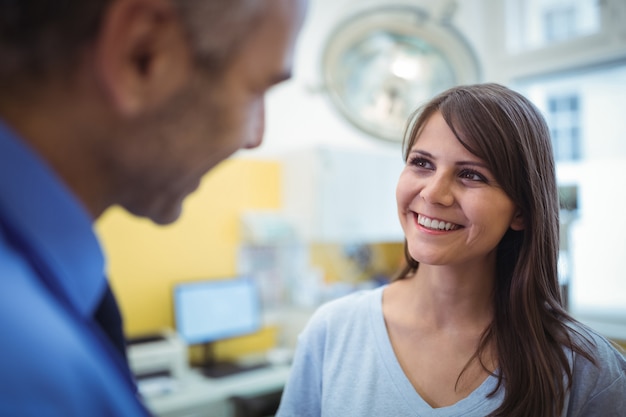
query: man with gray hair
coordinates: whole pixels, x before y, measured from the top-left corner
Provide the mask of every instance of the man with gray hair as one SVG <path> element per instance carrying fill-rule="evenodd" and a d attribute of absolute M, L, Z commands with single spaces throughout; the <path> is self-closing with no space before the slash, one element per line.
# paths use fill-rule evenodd
<path fill-rule="evenodd" d="M 303 0 L 0 0 L 0 333 L 0 416 L 144 416 L 149 414 L 139 399 L 125 356 L 121 317 L 105 276 L 105 260 L 92 224 L 107 208 L 117 204 L 135 215 L 146 217 L 161 225 L 178 219 L 184 198 L 197 188 L 204 174 L 239 149 L 256 147 L 261 143 L 264 129 L 264 94 L 274 85 L 291 77 L 294 45 L 307 7 Z"/>

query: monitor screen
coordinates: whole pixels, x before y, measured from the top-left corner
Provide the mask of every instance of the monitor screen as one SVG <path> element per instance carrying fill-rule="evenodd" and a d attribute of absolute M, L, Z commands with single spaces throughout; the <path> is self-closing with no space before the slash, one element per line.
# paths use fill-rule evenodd
<path fill-rule="evenodd" d="M 261 326 L 261 313 L 259 292 L 255 281 L 249 278 L 231 278 L 233 279 L 207 280 L 175 284 L 173 296 L 175 323 L 177 331 L 182 339 L 188 344 L 200 344 L 252 333 L 258 331 Z"/>

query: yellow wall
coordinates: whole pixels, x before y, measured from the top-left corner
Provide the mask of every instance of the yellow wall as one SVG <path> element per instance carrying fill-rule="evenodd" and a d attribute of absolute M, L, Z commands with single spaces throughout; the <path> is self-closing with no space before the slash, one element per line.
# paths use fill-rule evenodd
<path fill-rule="evenodd" d="M 112 208 L 103 215 L 96 225 L 108 262 L 109 276 L 124 316 L 126 335 L 131 336 L 153 332 L 165 327 L 173 328 L 173 320 L 171 290 L 174 283 L 196 279 L 231 277 L 236 274 L 236 253 L 239 241 L 239 214 L 245 210 L 280 208 L 281 201 L 280 188 L 280 166 L 278 162 L 241 159 L 229 159 L 205 176 L 200 188 L 185 201 L 183 214 L 177 222 L 168 226 L 156 226 L 147 220 L 136 218 L 117 208 Z M 258 336 L 252 338 L 256 344 L 263 343 Z"/>
<path fill-rule="evenodd" d="M 353 284 L 365 280 L 370 279 L 376 275 L 385 276 L 391 278 L 398 272 L 402 265 L 404 260 L 404 242 L 379 242 L 374 244 L 369 244 L 369 248 L 371 252 L 371 262 L 369 270 L 365 271 L 360 270 L 354 261 L 346 257 L 344 250 L 344 245 L 331 243 L 315 243 L 311 245 L 310 250 L 311 264 L 323 270 L 326 283 L 333 283 L 341 281 L 348 282 Z"/>

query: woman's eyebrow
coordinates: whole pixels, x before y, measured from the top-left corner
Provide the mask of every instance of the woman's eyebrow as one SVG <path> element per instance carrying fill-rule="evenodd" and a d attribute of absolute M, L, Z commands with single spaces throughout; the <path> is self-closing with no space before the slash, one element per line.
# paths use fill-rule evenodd
<path fill-rule="evenodd" d="M 459 161 L 455 161 L 455 165 L 460 166 L 465 166 L 467 165 L 481 167 L 485 169 L 489 169 L 489 166 L 483 162 L 479 160 L 463 160 Z M 429 152 L 423 150 L 417 149 L 410 150 L 410 154 L 418 154 L 427 157 L 436 161 L 436 157 Z"/>

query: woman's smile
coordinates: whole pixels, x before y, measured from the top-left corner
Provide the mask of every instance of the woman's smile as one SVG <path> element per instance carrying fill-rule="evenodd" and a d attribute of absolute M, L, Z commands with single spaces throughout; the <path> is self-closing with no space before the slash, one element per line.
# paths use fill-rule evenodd
<path fill-rule="evenodd" d="M 463 226 L 453 223 L 439 219 L 428 217 L 422 214 L 414 213 L 414 217 L 416 218 L 416 222 L 422 227 L 432 231 L 455 231 Z"/>
<path fill-rule="evenodd" d="M 516 215 L 517 208 L 511 199 L 502 189 L 486 163 L 461 144 L 440 113 L 434 113 L 426 123 L 408 153 L 407 164 L 399 179 L 396 192 L 400 220 L 406 236 L 408 252 L 418 262 L 435 265 L 458 264 L 469 262 L 495 262 L 494 251 L 501 239 L 509 228 L 520 229 L 523 225 Z"/>

